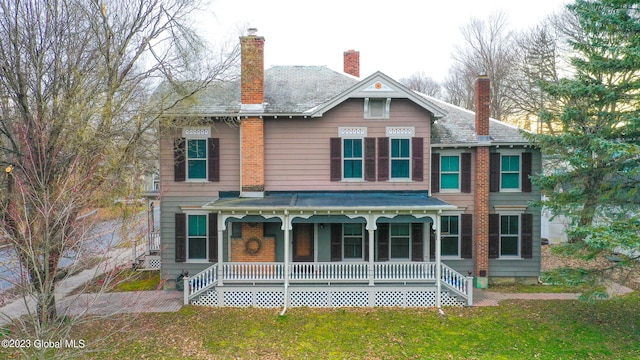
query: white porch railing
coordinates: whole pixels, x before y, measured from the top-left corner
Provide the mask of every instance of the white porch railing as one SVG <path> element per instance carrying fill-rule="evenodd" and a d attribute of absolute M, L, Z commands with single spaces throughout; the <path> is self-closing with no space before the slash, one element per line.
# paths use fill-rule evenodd
<path fill-rule="evenodd" d="M 257 282 L 280 281 L 284 280 L 284 263 L 224 263 L 223 268 L 223 281 L 240 281 Z"/>
<path fill-rule="evenodd" d="M 401 263 L 383 262 L 385 263 L 374 263 L 374 280 L 381 281 L 436 281 L 436 263 L 405 262 Z"/>
<path fill-rule="evenodd" d="M 156 252 L 160 251 L 160 233 L 158 232 L 152 232 L 148 234 L 148 237 L 147 252 Z"/>
<path fill-rule="evenodd" d="M 335 281 L 368 281 L 368 263 L 357 262 L 322 262 L 310 263 L 294 263 L 290 264 L 290 280 L 295 281 L 320 281 L 324 282 Z"/>
<path fill-rule="evenodd" d="M 362 282 L 369 281 L 370 271 L 370 264 L 366 262 L 309 262 L 307 263 L 290 263 L 288 269 L 289 280 L 296 283 L 333 282 Z M 427 262 L 379 262 L 374 264 L 373 271 L 373 282 L 383 283 L 396 282 L 418 281 L 435 282 L 437 278 L 437 263 Z M 222 281 L 227 282 L 272 283 L 284 283 L 285 271 L 284 263 L 270 262 L 268 263 L 224 263 L 222 269 Z M 470 305 L 472 300 L 472 278 L 464 276 L 444 264 L 441 264 L 441 277 L 442 283 L 446 288 L 467 299 Z M 217 285 L 218 280 L 217 275 L 218 265 L 214 265 L 191 277 L 185 283 L 185 301 L 190 300 L 202 292 Z"/>

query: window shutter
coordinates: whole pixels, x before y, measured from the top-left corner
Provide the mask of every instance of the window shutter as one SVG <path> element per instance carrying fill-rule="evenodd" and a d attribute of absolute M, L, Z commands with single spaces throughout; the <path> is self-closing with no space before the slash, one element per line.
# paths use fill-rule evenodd
<path fill-rule="evenodd" d="M 461 175 L 460 173 L 461 180 L 461 193 L 471 193 L 471 153 L 461 153 Z"/>
<path fill-rule="evenodd" d="M 431 158 L 431 192 L 436 193 L 440 191 L 440 154 L 432 153 Z"/>
<path fill-rule="evenodd" d="M 208 238 L 209 246 L 208 252 L 209 262 L 218 262 L 218 214 L 210 213 L 208 217 L 209 224 L 209 234 Z"/>
<path fill-rule="evenodd" d="M 342 181 L 342 138 L 330 138 L 330 181 Z"/>
<path fill-rule="evenodd" d="M 460 253 L 462 258 L 468 259 L 472 258 L 472 241 L 473 223 L 472 214 L 461 214 L 461 227 L 460 231 L 461 237 L 461 249 Z"/>
<path fill-rule="evenodd" d="M 380 223 L 382 224 L 378 224 L 378 261 L 389 261 L 389 224 L 385 223 Z"/>
<path fill-rule="evenodd" d="M 500 153 L 490 153 L 490 192 L 499 192 L 500 186 Z"/>
<path fill-rule="evenodd" d="M 378 139 L 378 181 L 385 181 L 389 180 L 389 137 L 382 137 Z"/>
<path fill-rule="evenodd" d="M 335 224 L 331 224 L 331 261 L 342 261 L 342 224 L 338 223 L 333 223 Z"/>
<path fill-rule="evenodd" d="M 522 230 L 521 237 L 521 258 L 533 258 L 533 215 L 525 213 L 521 215 Z"/>
<path fill-rule="evenodd" d="M 499 258 L 499 247 L 500 225 L 500 214 L 489 214 L 489 258 Z"/>
<path fill-rule="evenodd" d="M 412 181 L 423 181 L 424 163 L 424 151 L 423 144 L 424 140 L 420 137 L 413 137 L 412 140 Z"/>
<path fill-rule="evenodd" d="M 185 181 L 186 177 L 186 138 L 176 138 L 174 141 L 174 181 L 179 182 Z"/>
<path fill-rule="evenodd" d="M 366 226 L 365 229 L 365 238 L 364 247 L 365 245 L 364 251 L 364 255 L 365 259 L 363 260 L 368 261 L 369 259 L 369 231 L 366 230 Z"/>
<path fill-rule="evenodd" d="M 530 153 L 526 152 L 522 154 L 522 169 L 521 173 L 522 179 L 521 178 L 522 188 L 522 192 L 532 192 L 532 185 L 530 177 L 532 173 L 532 154 Z"/>
<path fill-rule="evenodd" d="M 220 151 L 219 147 L 220 143 L 220 138 L 208 138 L 208 181 L 215 182 L 220 182 Z"/>
<path fill-rule="evenodd" d="M 370 138 L 368 137 L 364 139 L 364 152 L 365 162 L 364 164 L 365 172 L 364 176 L 366 181 L 376 181 L 376 149 L 375 138 Z"/>
<path fill-rule="evenodd" d="M 186 214 L 182 213 L 176 213 L 175 216 L 175 262 L 186 262 Z"/>
<path fill-rule="evenodd" d="M 424 261 L 424 248 L 423 244 L 424 242 L 423 237 L 424 239 L 423 232 L 423 223 L 411 223 L 412 235 L 412 261 Z"/>
<path fill-rule="evenodd" d="M 433 261 L 435 260 L 436 238 L 436 233 L 432 226 L 429 226 L 430 241 L 429 244 L 429 258 L 432 262 Z"/>

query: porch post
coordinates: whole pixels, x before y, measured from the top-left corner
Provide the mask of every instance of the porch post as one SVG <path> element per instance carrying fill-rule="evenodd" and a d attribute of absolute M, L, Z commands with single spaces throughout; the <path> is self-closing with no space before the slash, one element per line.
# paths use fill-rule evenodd
<path fill-rule="evenodd" d="M 375 286 L 375 254 L 374 249 L 375 249 L 374 245 L 375 241 L 375 229 L 376 229 L 374 216 L 370 214 L 369 218 L 368 223 L 367 229 L 368 227 L 369 242 L 368 246 L 369 256 L 369 267 L 368 272 L 369 282 L 369 286 Z"/>
<path fill-rule="evenodd" d="M 440 225 L 441 219 L 441 209 L 436 214 L 436 222 L 435 226 L 436 228 L 436 232 L 434 241 L 436 241 L 435 245 L 435 249 L 436 269 L 436 278 L 437 276 L 436 284 L 437 288 L 436 297 L 436 307 L 439 308 L 441 307 L 441 270 L 441 229 Z"/>
<path fill-rule="evenodd" d="M 223 275 L 224 259 L 223 248 L 224 240 L 223 236 L 224 226 L 224 222 L 223 217 L 221 212 L 219 212 L 217 220 L 218 222 L 218 240 L 217 244 L 218 250 L 218 259 L 217 274 L 218 286 L 223 286 Z"/>
<path fill-rule="evenodd" d="M 286 209 L 284 213 L 283 224 L 282 228 L 284 232 L 284 270 L 284 306 L 286 310 L 289 304 L 288 294 L 288 290 L 290 274 L 289 268 L 290 264 L 290 222 L 289 213 Z"/>

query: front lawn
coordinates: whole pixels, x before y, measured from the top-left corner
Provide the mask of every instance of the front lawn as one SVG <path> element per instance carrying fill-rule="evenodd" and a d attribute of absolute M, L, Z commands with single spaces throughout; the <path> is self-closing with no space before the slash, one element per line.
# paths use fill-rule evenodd
<path fill-rule="evenodd" d="M 640 358 L 640 295 L 636 292 L 624 298 L 590 303 L 575 301 L 507 301 L 498 307 L 460 308 L 445 308 L 446 316 L 441 316 L 435 309 L 326 309 L 292 308 L 282 317 L 278 315 L 280 309 L 185 307 L 177 313 L 155 314 L 134 314 L 87 324 L 71 337 L 87 341 L 86 350 L 96 351 L 82 357 L 102 359 L 130 358 L 189 359 L 447 359 L 625 359 Z M 98 342 L 110 328 L 119 330 L 102 343 Z M 0 349 L 0 359 L 9 356 L 6 349 Z"/>

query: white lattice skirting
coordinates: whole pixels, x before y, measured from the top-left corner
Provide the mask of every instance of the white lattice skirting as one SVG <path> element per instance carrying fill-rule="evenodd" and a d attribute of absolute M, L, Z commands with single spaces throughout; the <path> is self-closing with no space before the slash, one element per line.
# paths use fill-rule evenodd
<path fill-rule="evenodd" d="M 161 268 L 161 257 L 158 255 L 146 255 L 144 259 L 144 261 L 143 266 L 145 270 L 160 270 Z"/>
<path fill-rule="evenodd" d="M 436 288 L 410 288 L 404 289 L 400 287 L 350 287 L 346 288 L 336 287 L 298 287 L 289 289 L 289 306 L 294 307 L 432 307 L 436 305 Z M 266 287 L 223 287 L 211 290 L 202 294 L 198 298 L 191 301 L 192 305 L 243 307 L 284 307 L 284 290 L 280 287 Z M 445 306 L 465 306 L 465 301 L 450 295 L 447 291 L 442 291 L 441 304 Z"/>

